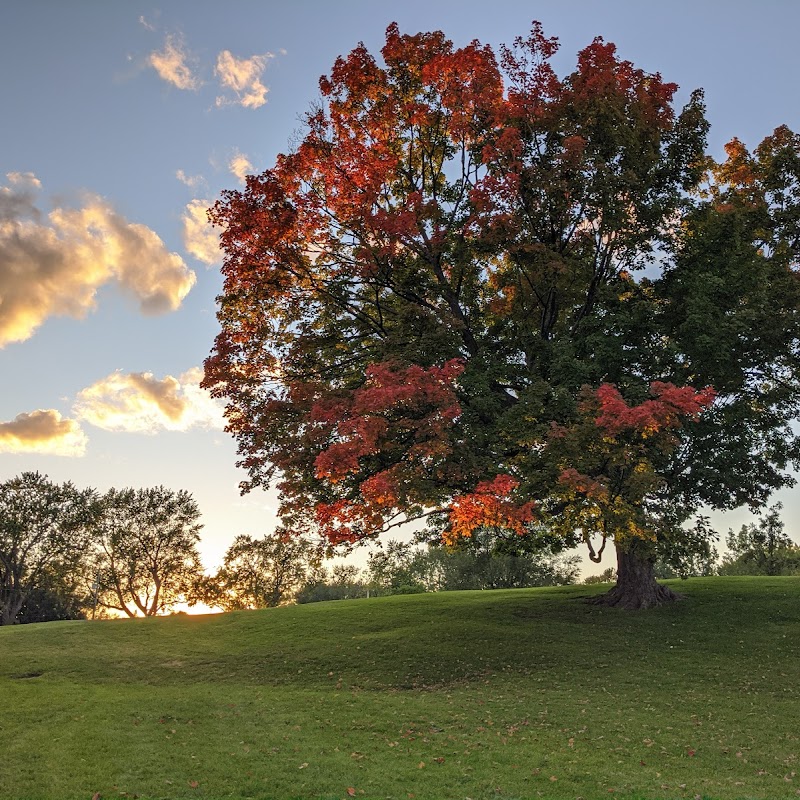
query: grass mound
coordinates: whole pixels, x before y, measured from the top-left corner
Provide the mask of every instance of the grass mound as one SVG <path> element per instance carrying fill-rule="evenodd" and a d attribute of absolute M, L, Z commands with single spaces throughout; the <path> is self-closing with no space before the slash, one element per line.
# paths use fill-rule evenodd
<path fill-rule="evenodd" d="M 474 798 L 787 798 L 800 796 L 800 578 L 711 578 L 680 583 L 685 601 L 646 612 L 625 612 L 579 602 L 580 596 L 605 587 L 446 593 L 339 602 L 214 616 L 42 624 L 0 629 L 0 798 L 105 798 Z"/>

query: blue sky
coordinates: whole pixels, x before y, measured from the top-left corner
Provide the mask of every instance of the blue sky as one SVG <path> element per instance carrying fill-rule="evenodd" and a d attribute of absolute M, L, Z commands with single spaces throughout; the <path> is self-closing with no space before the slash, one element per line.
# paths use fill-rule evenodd
<path fill-rule="evenodd" d="M 576 52 L 598 35 L 616 43 L 622 57 L 679 84 L 684 99 L 694 87 L 705 88 L 714 156 L 733 135 L 752 147 L 782 122 L 800 131 L 800 62 L 795 35 L 800 27 L 800 5 L 788 0 L 671 0 L 667 3 L 575 0 L 571 2 L 363 2 L 359 0 L 281 2 L 180 0 L 165 3 L 29 0 L 4 3 L 0 9 L 0 310 L 0 481 L 28 469 L 97 489 L 162 485 L 192 491 L 204 516 L 202 552 L 207 567 L 216 565 L 237 533 L 263 534 L 274 527 L 275 498 L 263 493 L 239 497 L 235 445 L 221 429 L 220 412 L 197 387 L 198 372 L 216 334 L 215 297 L 222 288 L 213 231 L 203 226 L 203 209 L 226 188 L 237 188 L 243 170 L 261 172 L 289 147 L 303 113 L 318 96 L 317 79 L 360 41 L 377 52 L 387 25 L 395 19 L 403 32 L 442 29 L 459 45 L 476 38 L 496 46 L 528 31 L 533 18 L 562 41 L 556 64 L 562 74 L 573 66 Z M 712 517 L 721 531 L 750 519 L 746 510 Z M 800 516 L 797 489 L 781 493 L 787 521 Z"/>

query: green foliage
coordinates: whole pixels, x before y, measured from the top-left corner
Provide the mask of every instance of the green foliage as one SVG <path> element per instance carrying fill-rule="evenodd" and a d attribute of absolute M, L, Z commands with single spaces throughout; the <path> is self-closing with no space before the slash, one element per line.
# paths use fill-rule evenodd
<path fill-rule="evenodd" d="M 15 621 L 18 624 L 85 619 L 88 610 L 91 606 L 90 598 L 65 591 L 62 587 L 54 588 L 35 587 L 28 593 Z"/>
<path fill-rule="evenodd" d="M 84 571 L 90 544 L 90 530 L 96 515 L 95 496 L 91 490 L 79 491 L 71 483 L 55 484 L 39 473 L 27 472 L 0 484 L 0 625 L 77 614 L 75 586 Z M 69 587 L 68 596 L 52 597 L 56 587 Z"/>
<path fill-rule="evenodd" d="M 719 575 L 791 575 L 800 574 L 800 547 L 785 532 L 785 527 L 780 515 L 782 505 L 776 502 L 759 521 L 742 526 L 738 532 L 730 530 L 726 539 L 726 544 L 729 552 L 723 557 L 719 570 Z"/>
<path fill-rule="evenodd" d="M 715 574 L 718 553 L 711 543 L 718 540 L 719 536 L 711 526 L 708 517 L 698 516 L 693 526 L 681 526 L 679 530 L 668 531 L 666 535 L 662 534 L 659 544 L 658 553 L 654 566 L 656 577 L 664 579 L 698 577 L 705 577 Z"/>
<path fill-rule="evenodd" d="M 425 569 L 422 552 L 415 548 L 413 544 L 392 540 L 370 554 L 366 570 L 366 576 L 369 584 L 385 594 L 408 594 L 426 591 L 426 586 L 422 579 Z"/>
<path fill-rule="evenodd" d="M 588 576 L 584 578 L 583 583 L 585 585 L 593 585 L 611 583 L 616 580 L 616 570 L 612 567 L 607 567 L 602 573 Z"/>
<path fill-rule="evenodd" d="M 580 557 L 559 555 L 560 541 L 545 529 L 535 530 L 523 537 L 501 529 L 479 528 L 468 538 L 459 540 L 454 546 L 446 547 L 433 545 L 420 555 L 420 565 L 427 588 L 435 590 L 504 589 L 543 586 L 569 585 L 577 580 Z"/>
<path fill-rule="evenodd" d="M 0 725 L 4 738 L 0 797 L 33 800 L 85 800 L 97 793 L 104 799 L 277 798 L 348 800 L 350 787 L 362 798 L 513 800 L 521 798 L 659 800 L 701 797 L 717 800 L 775 800 L 795 797 L 798 786 L 800 696 L 794 678 L 800 653 L 799 578 L 717 578 L 682 581 L 683 602 L 642 614 L 627 614 L 575 601 L 598 590 L 584 586 L 489 592 L 448 592 L 215 615 L 18 626 L 0 629 Z"/>
<path fill-rule="evenodd" d="M 539 522 L 561 531 L 564 545 L 596 534 L 617 544 L 630 568 L 618 572 L 647 584 L 657 558 L 679 575 L 701 571 L 704 557 L 683 526 L 702 507 L 761 506 L 776 488 L 792 484 L 791 467 L 800 463 L 800 439 L 792 423 L 800 416 L 800 137 L 782 126 L 750 153 L 735 139 L 719 165 L 707 157 L 703 94 L 696 90 L 682 109 L 675 105 L 676 85 L 634 67 L 599 37 L 579 52 L 575 69 L 559 77 L 552 66 L 558 44 L 535 23 L 527 36 L 496 52 L 476 42 L 458 49 L 440 31 L 406 36 L 391 24 L 379 60 L 360 45 L 321 80 L 322 101 L 308 114 L 296 148 L 239 191 L 225 191 L 211 214 L 223 232 L 225 287 L 219 299 L 220 332 L 205 367 L 205 386 L 223 400 L 251 487 L 268 486 L 280 474 L 281 514 L 299 529 L 317 531 L 333 544 L 373 538 L 402 521 L 440 512 L 449 519 L 449 542 L 484 525 L 534 535 Z M 633 582 L 622 589 L 646 601 L 654 593 Z"/>
<path fill-rule="evenodd" d="M 93 569 L 99 585 L 98 596 L 101 607 L 125 613 L 129 618 L 138 615 L 153 616 L 171 608 L 174 604 L 192 598 L 203 571 L 197 546 L 202 526 L 199 522 L 200 512 L 191 494 L 183 490 L 173 491 L 162 486 L 145 489 L 112 489 L 102 497 L 100 515 L 94 530 L 94 558 Z"/>
<path fill-rule="evenodd" d="M 248 609 L 274 607 L 291 600 L 297 591 L 318 568 L 321 556 L 320 547 L 299 537 L 290 536 L 284 529 L 278 528 L 275 533 L 257 540 L 247 535 L 238 535 L 226 552 L 222 566 L 213 578 L 205 582 L 205 589 L 201 594 L 201 599 L 209 605 L 219 607 L 226 611 Z"/>
<path fill-rule="evenodd" d="M 336 600 L 342 600 L 369 597 L 371 588 L 374 595 L 374 588 L 358 578 L 360 571 L 355 565 L 349 565 L 339 564 L 328 571 L 323 568 L 318 569 L 300 589 L 296 596 L 296 602 L 300 604 Z"/>

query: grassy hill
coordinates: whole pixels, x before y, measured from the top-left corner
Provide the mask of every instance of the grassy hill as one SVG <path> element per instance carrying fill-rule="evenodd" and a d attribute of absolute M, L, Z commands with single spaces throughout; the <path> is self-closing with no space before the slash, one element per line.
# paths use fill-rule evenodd
<path fill-rule="evenodd" d="M 678 583 L 687 600 L 671 607 L 632 613 L 586 605 L 578 597 L 599 589 L 586 587 L 405 596 L 210 616 L 43 624 L 0 629 L 0 797 L 5 798 L 229 798 L 534 798 L 787 798 L 800 796 L 800 578 L 714 578 Z"/>

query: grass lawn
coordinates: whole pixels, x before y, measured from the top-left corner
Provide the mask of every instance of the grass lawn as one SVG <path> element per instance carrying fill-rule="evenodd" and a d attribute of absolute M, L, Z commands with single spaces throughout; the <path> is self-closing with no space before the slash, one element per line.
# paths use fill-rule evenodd
<path fill-rule="evenodd" d="M 603 587 L 448 593 L 337 602 L 213 616 L 42 624 L 0 629 L 0 798 L 71 800 L 100 798 L 396 798 L 400 800 L 506 798 L 800 798 L 800 578 L 711 578 L 677 583 L 687 599 L 673 606 L 639 613 L 589 606 L 578 599 Z"/>

